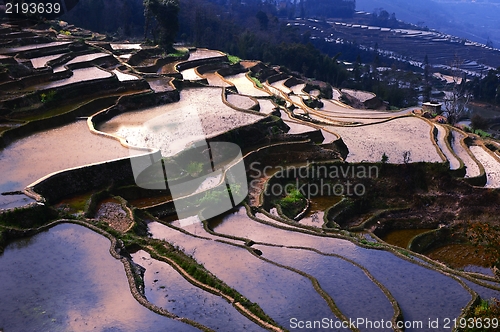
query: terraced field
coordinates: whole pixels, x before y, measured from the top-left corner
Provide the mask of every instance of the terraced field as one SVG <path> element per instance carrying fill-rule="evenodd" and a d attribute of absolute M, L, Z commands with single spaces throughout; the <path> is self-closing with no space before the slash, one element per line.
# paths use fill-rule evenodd
<path fill-rule="evenodd" d="M 154 50 L 135 44 L 89 41 L 75 49 L 68 35 L 45 45 L 23 45 L 0 49 L 0 61 L 8 70 L 0 83 L 1 134 L 0 231 L 0 295 L 4 309 L 0 314 L 1 328 L 42 327 L 49 329 L 107 329 L 171 331 L 293 330 L 301 324 L 324 322 L 341 331 L 343 322 L 354 320 L 353 331 L 372 331 L 374 322 L 384 331 L 433 331 L 428 320 L 463 317 L 479 298 L 500 297 L 500 281 L 484 258 L 475 262 L 476 268 L 460 268 L 446 261 L 446 256 L 430 259 L 440 244 L 453 245 L 454 237 L 467 232 L 464 220 L 496 226 L 494 216 L 499 204 L 500 163 L 487 142 L 447 125 L 433 123 L 416 115 L 413 108 L 397 111 L 356 109 L 339 102 L 344 91 L 361 103 L 374 97 L 370 92 L 333 90 L 333 98 L 327 99 L 321 86 L 312 85 L 300 77 L 290 77 L 257 61 L 231 65 L 221 52 L 196 48 L 179 57 L 153 56 Z M 384 241 L 386 233 L 407 229 L 414 231 L 402 241 Z M 23 27 L 3 25 L 2 33 L 23 32 Z M 124 49 L 132 55 L 122 57 Z"/>

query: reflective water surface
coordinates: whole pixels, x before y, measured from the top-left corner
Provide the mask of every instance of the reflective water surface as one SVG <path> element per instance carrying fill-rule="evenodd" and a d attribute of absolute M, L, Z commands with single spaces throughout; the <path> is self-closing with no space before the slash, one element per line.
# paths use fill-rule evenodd
<path fill-rule="evenodd" d="M 60 224 L 47 231 L 30 238 L 16 241 L 7 246 L 4 253 L 0 257 L 0 281 L 0 327 L 6 331 L 91 331 L 102 331 L 106 330 L 121 331 L 199 331 L 189 325 L 158 315 L 139 304 L 132 296 L 122 263 L 109 255 L 110 241 L 104 237 L 82 226 L 71 224 Z"/>

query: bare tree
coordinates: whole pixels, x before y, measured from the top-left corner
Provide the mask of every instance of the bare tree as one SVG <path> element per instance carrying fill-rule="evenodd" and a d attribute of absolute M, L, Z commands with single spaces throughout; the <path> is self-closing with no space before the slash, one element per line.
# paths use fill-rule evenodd
<path fill-rule="evenodd" d="M 452 79 L 453 81 L 451 84 L 451 90 L 447 92 L 444 101 L 448 122 L 453 125 L 466 113 L 467 106 L 473 94 L 469 90 L 466 84 L 466 74 L 460 70 L 461 61 L 456 58 L 455 59 L 451 66 Z"/>

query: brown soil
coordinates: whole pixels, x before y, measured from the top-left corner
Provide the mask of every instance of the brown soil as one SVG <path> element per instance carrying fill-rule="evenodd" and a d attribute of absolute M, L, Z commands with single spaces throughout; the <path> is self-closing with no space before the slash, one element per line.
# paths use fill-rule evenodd
<path fill-rule="evenodd" d="M 441 227 L 445 236 L 442 244 L 462 242 L 470 243 L 469 237 L 467 233 L 473 225 L 488 225 L 485 233 L 494 234 L 500 239 L 500 220 L 498 216 L 498 210 L 500 206 L 500 190 L 472 187 L 461 180 L 453 178 L 445 167 L 441 165 L 421 164 L 410 164 L 406 165 L 383 165 L 380 169 L 380 173 L 378 179 L 355 179 L 366 186 L 366 195 L 359 197 L 350 197 L 353 203 L 350 211 L 337 221 L 345 229 L 358 225 L 361 219 L 366 220 L 368 215 L 373 214 L 384 209 L 399 209 L 384 214 L 365 227 L 373 228 L 381 236 L 394 229 L 436 228 Z"/>
<path fill-rule="evenodd" d="M 130 226 L 133 221 L 127 214 L 123 208 L 118 200 L 110 198 L 103 201 L 99 204 L 98 210 L 95 217 L 100 220 L 109 224 L 109 226 L 121 232 L 125 232 Z"/>

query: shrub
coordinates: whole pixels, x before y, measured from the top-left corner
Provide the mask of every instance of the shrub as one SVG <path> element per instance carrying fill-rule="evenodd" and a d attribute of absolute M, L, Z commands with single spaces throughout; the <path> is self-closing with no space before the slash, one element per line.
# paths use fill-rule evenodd
<path fill-rule="evenodd" d="M 41 93 L 40 95 L 40 99 L 42 103 L 47 103 L 53 101 L 55 97 L 56 93 L 56 91 L 55 90 L 51 90 L 46 93 Z"/>
<path fill-rule="evenodd" d="M 253 82 L 255 83 L 258 88 L 263 88 L 263 86 L 259 79 L 255 77 L 250 77 Z"/>
<path fill-rule="evenodd" d="M 191 176 L 196 176 L 200 174 L 202 172 L 203 168 L 203 163 L 199 162 L 195 162 L 193 161 L 187 165 L 186 170 Z"/>
<path fill-rule="evenodd" d="M 239 57 L 232 55 L 227 54 L 227 57 L 231 65 L 233 65 L 238 63 L 242 60 Z"/>
<path fill-rule="evenodd" d="M 476 130 L 473 132 L 483 138 L 487 138 L 491 137 L 491 134 L 484 131 L 480 129 Z"/>

